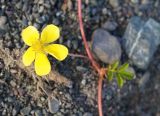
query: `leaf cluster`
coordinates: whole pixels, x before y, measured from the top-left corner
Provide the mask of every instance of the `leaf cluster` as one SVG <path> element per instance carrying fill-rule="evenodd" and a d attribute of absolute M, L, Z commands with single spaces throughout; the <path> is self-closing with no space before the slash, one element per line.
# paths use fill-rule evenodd
<path fill-rule="evenodd" d="M 122 87 L 125 81 L 128 80 L 132 80 L 134 76 L 134 74 L 128 70 L 129 64 L 130 63 L 124 63 L 123 65 L 119 66 L 119 61 L 117 61 L 111 65 L 109 65 L 108 70 L 107 76 L 109 81 L 112 81 L 115 76 L 116 79 L 119 87 Z"/>

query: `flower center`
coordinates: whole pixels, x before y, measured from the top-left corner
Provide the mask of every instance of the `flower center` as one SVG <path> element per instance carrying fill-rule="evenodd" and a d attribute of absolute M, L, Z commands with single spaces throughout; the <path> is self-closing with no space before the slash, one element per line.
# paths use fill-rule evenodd
<path fill-rule="evenodd" d="M 43 45 L 38 39 L 32 46 L 33 50 L 36 52 L 43 52 Z"/>

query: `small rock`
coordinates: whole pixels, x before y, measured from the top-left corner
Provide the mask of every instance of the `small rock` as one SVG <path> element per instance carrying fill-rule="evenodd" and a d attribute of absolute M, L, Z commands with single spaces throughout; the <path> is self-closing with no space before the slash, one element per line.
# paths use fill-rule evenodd
<path fill-rule="evenodd" d="M 87 68 L 80 66 L 76 66 L 76 70 L 82 72 L 88 71 L 87 70 Z"/>
<path fill-rule="evenodd" d="M 155 52 L 157 48 L 160 43 L 160 24 L 153 19 L 150 19 L 146 22 L 140 19 L 140 17 L 132 17 L 128 25 L 123 38 L 124 38 L 123 43 L 125 50 L 127 54 L 133 63 L 135 65 L 139 68 L 144 69 L 146 69 L 148 66 L 151 60 L 153 55 Z"/>
<path fill-rule="evenodd" d="M 8 19 L 4 16 L 0 16 L 0 35 L 5 33 L 7 28 L 5 24 L 7 20 Z"/>
<path fill-rule="evenodd" d="M 109 4 L 113 7 L 115 8 L 119 6 L 119 0 L 109 0 Z"/>
<path fill-rule="evenodd" d="M 120 59 L 121 55 L 121 48 L 120 44 L 115 36 L 110 35 L 108 32 L 102 29 L 96 29 L 93 34 L 92 37 L 92 49 L 93 53 L 98 57 L 96 58 L 99 58 L 102 62 L 111 64 L 116 61 Z"/>
<path fill-rule="evenodd" d="M 16 83 L 12 80 L 11 79 L 10 84 L 12 87 L 16 87 Z"/>
<path fill-rule="evenodd" d="M 35 112 L 35 116 L 43 116 L 42 112 L 40 110 L 36 110 Z"/>
<path fill-rule="evenodd" d="M 105 15 L 107 14 L 107 8 L 103 8 L 102 10 L 102 14 Z"/>
<path fill-rule="evenodd" d="M 73 47 L 75 50 L 78 48 L 78 41 L 74 40 L 72 41 Z"/>
<path fill-rule="evenodd" d="M 103 28 L 109 31 L 113 31 L 117 28 L 118 24 L 114 21 L 108 21 L 106 22 L 102 25 L 102 29 Z"/>
<path fill-rule="evenodd" d="M 12 115 L 15 116 L 19 113 L 20 107 L 17 103 L 15 106 L 14 104 L 14 107 L 12 111 Z"/>
<path fill-rule="evenodd" d="M 55 113 L 58 112 L 58 111 L 60 107 L 60 102 L 55 98 L 48 98 L 48 102 L 49 110 L 51 113 Z"/>
<path fill-rule="evenodd" d="M 136 77 L 136 73 L 133 67 L 128 67 L 126 71 L 129 72 L 130 72 L 134 75 L 133 79 L 137 78 Z"/>
<path fill-rule="evenodd" d="M 139 3 L 139 0 L 131 0 L 131 2 L 135 4 Z"/>
<path fill-rule="evenodd" d="M 144 89 L 147 83 L 148 81 L 149 83 L 150 77 L 150 72 L 146 72 L 141 78 L 139 81 L 139 87 L 142 92 L 143 92 Z"/>
<path fill-rule="evenodd" d="M 42 13 L 44 10 L 44 6 L 40 6 L 39 9 L 39 13 Z"/>
<path fill-rule="evenodd" d="M 29 115 L 30 111 L 31 111 L 31 107 L 26 107 L 22 109 L 21 112 L 22 115 Z"/>
<path fill-rule="evenodd" d="M 81 83 L 82 85 L 86 85 L 86 79 L 82 79 Z"/>
<path fill-rule="evenodd" d="M 86 114 L 85 112 L 83 116 L 93 116 L 93 114 L 88 112 L 86 112 Z"/>
<path fill-rule="evenodd" d="M 5 24 L 7 20 L 8 19 L 4 16 L 0 16 L 0 28 L 3 28 L 1 26 L 5 25 Z"/>

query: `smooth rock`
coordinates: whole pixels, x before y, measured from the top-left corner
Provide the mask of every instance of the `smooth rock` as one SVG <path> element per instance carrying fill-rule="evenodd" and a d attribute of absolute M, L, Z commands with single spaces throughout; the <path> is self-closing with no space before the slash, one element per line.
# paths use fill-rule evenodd
<path fill-rule="evenodd" d="M 7 18 L 4 16 L 0 16 L 0 35 L 5 34 L 7 28 L 6 25 Z"/>
<path fill-rule="evenodd" d="M 117 28 L 118 24 L 114 21 L 109 21 L 105 22 L 102 26 L 103 28 L 109 31 L 113 31 Z"/>
<path fill-rule="evenodd" d="M 123 38 L 123 45 L 128 56 L 130 58 L 134 65 L 136 65 L 138 68 L 145 69 L 147 68 L 153 56 L 153 55 L 157 49 L 157 48 L 160 43 L 160 24 L 153 19 L 150 18 L 147 22 L 146 20 L 146 22 L 140 19 L 140 17 L 132 17 L 128 25 L 124 35 Z"/>
<path fill-rule="evenodd" d="M 144 90 L 146 86 L 147 82 L 148 83 L 150 79 L 150 72 L 145 72 L 144 74 L 139 81 L 139 87 L 141 92 L 144 92 Z"/>
<path fill-rule="evenodd" d="M 93 114 L 88 112 L 86 112 L 86 114 L 85 112 L 83 116 L 93 116 Z"/>
<path fill-rule="evenodd" d="M 113 36 L 106 31 L 102 29 L 96 29 L 93 34 L 92 37 L 92 50 L 96 57 L 100 59 L 102 62 L 111 64 L 116 61 L 120 59 L 121 55 L 121 48 L 120 44 L 115 36 Z"/>
<path fill-rule="evenodd" d="M 0 28 L 3 28 L 1 26 L 2 26 L 6 23 L 7 19 L 5 16 L 0 16 L 0 24 Z"/>
<path fill-rule="evenodd" d="M 21 112 L 22 115 L 29 115 L 30 111 L 31 111 L 31 107 L 26 107 L 22 109 Z"/>
<path fill-rule="evenodd" d="M 139 0 L 131 0 L 131 2 L 135 4 L 139 3 Z"/>
<path fill-rule="evenodd" d="M 119 0 L 109 0 L 109 4 L 113 7 L 115 8 L 119 6 Z"/>
<path fill-rule="evenodd" d="M 40 111 L 42 110 L 36 110 L 35 112 L 35 116 L 43 116 L 42 112 Z"/>
<path fill-rule="evenodd" d="M 48 102 L 49 110 L 51 113 L 55 113 L 58 112 L 58 111 L 60 107 L 60 102 L 55 98 L 48 98 Z"/>

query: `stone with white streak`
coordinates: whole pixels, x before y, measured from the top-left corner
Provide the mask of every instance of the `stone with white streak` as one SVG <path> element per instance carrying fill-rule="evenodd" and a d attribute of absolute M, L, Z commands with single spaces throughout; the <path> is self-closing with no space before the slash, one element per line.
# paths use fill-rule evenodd
<path fill-rule="evenodd" d="M 151 18 L 146 21 L 144 21 L 139 17 L 132 17 L 128 25 L 123 38 L 123 44 L 126 52 L 129 58 L 130 58 L 134 65 L 136 65 L 138 68 L 145 69 L 147 68 L 157 48 L 160 43 L 160 24 L 153 19 L 151 19 Z"/>

